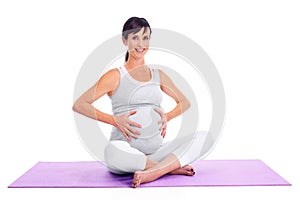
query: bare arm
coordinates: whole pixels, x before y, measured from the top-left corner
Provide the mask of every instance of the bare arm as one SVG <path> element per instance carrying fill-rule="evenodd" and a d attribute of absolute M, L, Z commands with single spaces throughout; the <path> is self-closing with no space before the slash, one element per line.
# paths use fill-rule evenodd
<path fill-rule="evenodd" d="M 92 103 L 101 97 L 106 94 L 108 95 L 112 95 L 114 91 L 115 91 L 119 84 L 120 75 L 117 69 L 112 69 L 106 73 L 100 78 L 98 82 L 89 89 L 77 99 L 72 108 L 74 111 L 93 119 L 112 125 L 119 129 L 127 140 L 130 141 L 129 135 L 134 138 L 138 137 L 134 134 L 139 134 L 139 132 L 131 126 L 141 127 L 141 125 L 135 122 L 129 120 L 129 116 L 134 114 L 137 112 L 133 111 L 119 116 L 114 116 L 100 111 L 93 106 Z"/>
<path fill-rule="evenodd" d="M 93 106 L 92 103 L 104 95 L 107 94 L 109 95 L 118 87 L 120 74 L 119 73 L 116 69 L 112 69 L 103 75 L 95 85 L 94 85 L 79 97 L 74 104 L 72 108 L 74 111 L 93 119 L 106 123 L 110 124 L 114 126 L 116 125 L 113 116 L 106 113 L 100 111 Z"/>
<path fill-rule="evenodd" d="M 184 95 L 174 84 L 170 78 L 170 77 L 160 70 L 161 86 L 162 91 L 172 98 L 174 99 L 177 104 L 174 109 L 167 113 L 166 114 L 166 120 L 168 121 L 180 115 L 184 112 L 190 107 L 190 103 L 189 101 Z"/>

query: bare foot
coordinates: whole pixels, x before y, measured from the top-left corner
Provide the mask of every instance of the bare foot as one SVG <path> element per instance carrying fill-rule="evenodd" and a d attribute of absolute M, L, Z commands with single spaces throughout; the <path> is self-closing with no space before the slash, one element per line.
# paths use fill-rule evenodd
<path fill-rule="evenodd" d="M 174 171 L 178 174 L 184 174 L 188 175 L 191 173 L 193 176 L 194 172 L 194 171 L 192 167 L 187 165 L 181 168 L 180 167 L 180 163 L 177 158 L 174 154 L 170 154 L 168 157 L 163 160 L 152 167 L 147 169 L 143 171 L 135 171 L 132 183 L 132 187 L 135 188 L 139 186 L 140 184 L 153 181 L 159 178 L 164 175 Z M 178 169 L 177 173 L 176 169 Z"/>
<path fill-rule="evenodd" d="M 182 167 L 172 171 L 172 172 L 169 173 L 174 175 L 176 174 L 179 175 L 184 175 L 191 176 L 195 175 L 195 172 L 192 166 L 188 165 L 186 165 Z"/>
<path fill-rule="evenodd" d="M 153 181 L 160 177 L 161 176 L 159 170 L 158 172 L 156 171 L 136 171 L 134 174 L 134 175 L 132 183 L 132 187 L 135 188 L 139 186 L 140 184 Z"/>
<path fill-rule="evenodd" d="M 133 178 L 132 185 L 133 188 L 137 188 L 141 184 L 146 182 L 150 182 L 158 178 L 156 174 L 154 173 L 142 171 L 136 171 Z M 169 173 L 170 174 L 174 174 L 191 176 L 195 175 L 195 172 L 192 166 L 188 165 L 187 165 L 180 168 L 176 169 Z"/>
<path fill-rule="evenodd" d="M 142 173 L 142 171 L 136 171 L 134 174 L 133 181 L 132 182 L 132 186 L 133 188 L 137 188 L 142 182 L 143 171 Z"/>

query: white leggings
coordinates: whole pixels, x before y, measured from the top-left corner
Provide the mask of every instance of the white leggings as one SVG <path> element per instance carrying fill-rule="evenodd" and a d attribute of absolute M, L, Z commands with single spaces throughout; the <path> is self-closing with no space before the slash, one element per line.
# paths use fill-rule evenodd
<path fill-rule="evenodd" d="M 180 163 L 181 167 L 191 163 L 200 157 L 200 154 L 208 132 L 202 131 L 198 131 L 193 134 L 176 138 L 172 141 L 164 143 L 162 147 L 152 154 L 146 155 L 138 150 L 130 146 L 130 145 L 127 141 L 117 140 L 109 141 L 108 145 L 106 146 L 104 154 L 107 167 L 111 172 L 118 174 L 134 173 L 135 171 L 144 170 L 146 166 L 147 159 L 148 157 L 154 161 L 159 162 L 165 158 L 169 155 L 173 153 L 177 158 Z"/>

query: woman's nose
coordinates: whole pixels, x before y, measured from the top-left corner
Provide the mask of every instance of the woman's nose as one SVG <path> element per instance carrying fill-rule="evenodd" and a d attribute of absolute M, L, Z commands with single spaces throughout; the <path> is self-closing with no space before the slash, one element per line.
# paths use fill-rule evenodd
<path fill-rule="evenodd" d="M 137 43 L 138 47 L 143 47 L 144 43 L 143 45 L 143 40 L 141 39 L 139 39 Z"/>

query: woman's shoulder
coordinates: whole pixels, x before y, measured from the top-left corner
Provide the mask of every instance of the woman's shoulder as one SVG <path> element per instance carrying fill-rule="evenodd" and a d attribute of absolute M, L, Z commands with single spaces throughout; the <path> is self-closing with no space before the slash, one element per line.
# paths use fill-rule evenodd
<path fill-rule="evenodd" d="M 172 82 L 172 80 L 169 75 L 162 70 L 163 69 L 158 69 L 159 74 L 160 78 L 160 82 L 163 84 L 168 84 Z"/>
<path fill-rule="evenodd" d="M 157 70 L 159 74 L 161 79 L 163 79 L 167 77 L 168 77 L 166 73 L 161 69 L 157 69 Z"/>
<path fill-rule="evenodd" d="M 118 69 L 119 68 L 114 68 L 112 69 L 111 69 L 106 72 L 102 75 L 100 79 L 106 80 L 110 82 L 112 81 L 115 82 L 113 81 L 118 81 L 120 77 L 120 73 Z"/>
<path fill-rule="evenodd" d="M 110 76 L 115 77 L 120 76 L 120 73 L 118 68 L 114 68 L 109 70 L 102 76 Z"/>

